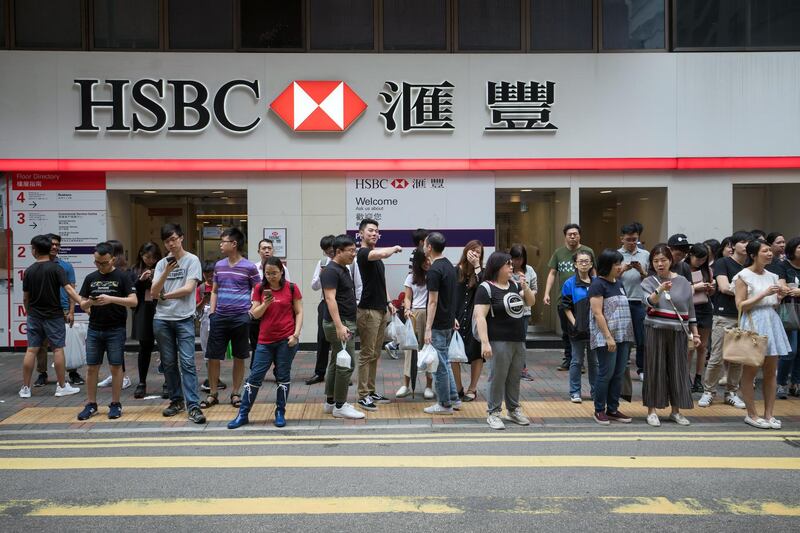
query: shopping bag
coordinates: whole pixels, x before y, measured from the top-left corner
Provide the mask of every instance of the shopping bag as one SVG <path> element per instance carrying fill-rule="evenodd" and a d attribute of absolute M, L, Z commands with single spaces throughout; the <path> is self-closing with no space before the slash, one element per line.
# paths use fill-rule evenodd
<path fill-rule="evenodd" d="M 427 367 L 435 362 L 438 362 L 438 354 L 435 348 L 431 344 L 427 344 L 418 352 L 418 369 L 423 370 Z"/>
<path fill-rule="evenodd" d="M 387 326 L 386 333 L 386 337 L 399 344 L 399 338 L 402 333 L 403 329 L 403 324 L 396 312 L 392 316 L 391 320 Z"/>
<path fill-rule="evenodd" d="M 80 323 L 75 323 L 72 328 L 65 324 L 66 329 L 65 356 L 65 367 L 68 369 L 77 369 L 86 365 L 86 342 L 87 328 L 86 324 Z"/>
<path fill-rule="evenodd" d="M 467 363 L 468 361 L 465 351 L 465 348 L 463 340 L 458 332 L 454 332 L 448 349 L 448 362 L 455 363 Z"/>
<path fill-rule="evenodd" d="M 336 358 L 336 366 L 343 368 L 350 369 L 352 361 L 350 354 L 346 351 L 346 344 L 342 341 L 342 349 L 337 353 Z"/>
<path fill-rule="evenodd" d="M 784 327 L 786 331 L 794 331 L 800 329 L 800 304 L 793 301 L 784 301 L 778 308 L 778 312 Z"/>
<path fill-rule="evenodd" d="M 737 327 L 729 328 L 724 328 L 723 349 L 723 360 L 727 362 L 740 364 L 748 366 L 759 367 L 763 365 L 768 343 L 768 338 L 758 333 L 755 329 L 750 313 L 746 313 L 747 318 L 749 318 L 749 330 L 742 328 L 741 312 L 740 311 Z"/>
<path fill-rule="evenodd" d="M 207 348 L 208 340 L 210 329 L 210 319 L 208 311 L 208 305 L 202 314 L 200 318 L 200 322 L 199 335 L 202 353 L 205 355 Z"/>
<path fill-rule="evenodd" d="M 400 337 L 398 343 L 401 350 L 416 350 L 420 347 L 414 331 L 413 318 L 408 318 L 402 328 Z"/>

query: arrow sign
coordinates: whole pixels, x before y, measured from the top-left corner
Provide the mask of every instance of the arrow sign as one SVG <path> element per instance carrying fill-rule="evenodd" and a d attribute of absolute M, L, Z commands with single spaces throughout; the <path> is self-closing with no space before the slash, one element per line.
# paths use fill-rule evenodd
<path fill-rule="evenodd" d="M 34 221 L 33 223 L 28 226 L 31 227 L 35 229 L 37 226 L 38 228 L 38 223 L 37 225 Z"/>
<path fill-rule="evenodd" d="M 32 208 L 36 208 L 38 204 L 34 201 L 33 201 L 28 205 Z"/>

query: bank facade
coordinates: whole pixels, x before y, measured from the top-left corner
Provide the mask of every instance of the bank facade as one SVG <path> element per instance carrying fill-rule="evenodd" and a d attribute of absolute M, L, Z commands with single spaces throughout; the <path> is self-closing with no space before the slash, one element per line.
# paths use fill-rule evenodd
<path fill-rule="evenodd" d="M 318 303 L 310 285 L 322 235 L 354 230 L 366 215 L 381 221 L 381 244 L 410 245 L 410 231 L 418 227 L 441 229 L 448 238 L 448 256 L 456 260 L 467 240 L 481 238 L 488 250 L 524 243 L 543 287 L 548 257 L 561 242 L 561 226 L 572 221 L 583 225 L 583 242 L 596 249 L 618 245 L 618 227 L 635 219 L 646 227 L 641 238 L 647 246 L 683 232 L 693 241 L 723 237 L 742 227 L 800 235 L 797 201 L 800 191 L 800 52 L 553 54 L 255 54 L 15 51 L 0 51 L 0 152 L 5 233 L 4 301 L 0 303 L 0 345 L 18 345 L 24 340 L 20 272 L 33 261 L 25 247 L 34 233 L 61 232 L 67 260 L 74 262 L 79 278 L 92 270 L 90 247 L 99 239 L 121 239 L 132 263 L 142 242 L 159 239 L 158 228 L 165 222 L 180 222 L 187 232 L 186 248 L 209 260 L 217 257 L 219 229 L 232 224 L 246 228 L 250 258 L 263 235 L 275 239 L 293 279 L 302 287 L 310 325 Z M 399 294 L 409 258 L 406 252 L 387 268 L 390 294 Z M 556 327 L 550 310 L 537 303 L 532 331 L 545 332 Z M 308 327 L 302 341 L 313 342 L 315 331 Z"/>

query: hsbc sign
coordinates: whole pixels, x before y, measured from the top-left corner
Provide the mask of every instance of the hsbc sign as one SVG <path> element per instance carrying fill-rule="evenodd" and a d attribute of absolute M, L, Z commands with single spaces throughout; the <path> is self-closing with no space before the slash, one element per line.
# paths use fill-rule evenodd
<path fill-rule="evenodd" d="M 125 133 L 156 133 L 165 129 L 170 132 L 201 133 L 213 123 L 231 133 L 246 134 L 256 129 L 263 120 L 259 112 L 244 120 L 231 118 L 229 103 L 234 99 L 259 104 L 261 97 L 260 80 L 237 79 L 226 82 L 214 91 L 203 83 L 195 80 L 170 80 L 145 78 L 137 80 L 123 79 L 75 79 L 74 84 L 78 87 L 80 96 L 80 122 L 73 130 L 82 133 L 95 133 L 101 131 Z M 343 132 L 361 116 L 367 105 L 344 81 L 294 81 L 268 106 L 294 131 L 319 131 Z M 110 113 L 101 123 L 95 115 L 100 110 Z"/>

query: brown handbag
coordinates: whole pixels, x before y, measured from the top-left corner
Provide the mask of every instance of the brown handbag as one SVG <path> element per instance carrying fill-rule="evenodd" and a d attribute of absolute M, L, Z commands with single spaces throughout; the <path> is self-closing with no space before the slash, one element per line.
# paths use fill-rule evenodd
<path fill-rule="evenodd" d="M 724 332 L 723 347 L 723 360 L 729 362 L 748 366 L 759 367 L 763 365 L 767 348 L 768 338 L 758 333 L 754 328 L 751 314 L 749 312 L 745 315 L 748 317 L 750 330 L 741 329 L 738 324 L 741 324 L 741 311 L 740 311 L 737 326 L 732 328 L 725 328 Z"/>

